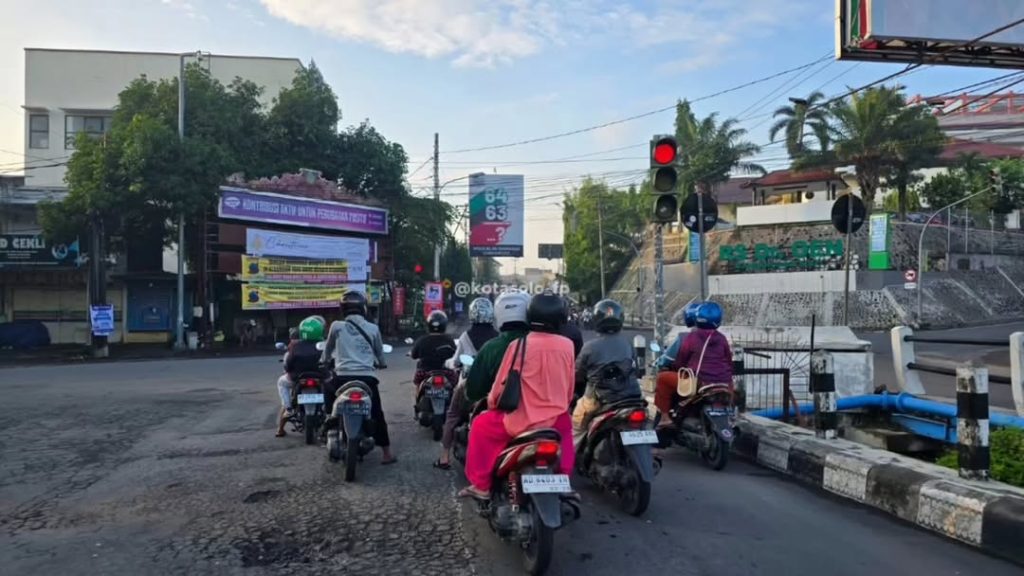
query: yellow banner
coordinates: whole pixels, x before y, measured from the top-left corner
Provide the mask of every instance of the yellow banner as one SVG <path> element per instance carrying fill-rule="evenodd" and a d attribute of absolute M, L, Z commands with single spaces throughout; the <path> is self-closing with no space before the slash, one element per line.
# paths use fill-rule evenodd
<path fill-rule="evenodd" d="M 350 272 L 348 262 L 344 260 L 309 260 L 266 258 L 242 255 L 242 279 L 246 281 L 278 282 L 291 283 L 315 283 L 336 284 L 348 281 Z"/>
<path fill-rule="evenodd" d="M 341 297 L 350 290 L 364 291 L 366 286 L 357 284 L 329 285 L 309 285 L 263 284 L 241 283 L 242 310 L 291 309 L 320 308 L 334 308 L 339 307 Z"/>

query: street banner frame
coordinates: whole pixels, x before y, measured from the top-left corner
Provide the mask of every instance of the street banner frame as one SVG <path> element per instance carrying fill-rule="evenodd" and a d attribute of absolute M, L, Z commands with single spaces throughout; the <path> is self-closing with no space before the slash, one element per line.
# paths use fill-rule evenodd
<path fill-rule="evenodd" d="M 221 186 L 217 205 L 219 218 L 252 221 L 367 234 L 388 235 L 388 209 L 374 207 L 255 191 L 241 188 Z"/>
<path fill-rule="evenodd" d="M 297 284 L 341 284 L 350 281 L 348 261 L 343 260 L 311 260 L 280 258 L 271 258 L 243 255 L 241 279 L 247 282 L 267 282 Z"/>
<path fill-rule="evenodd" d="M 350 291 L 366 292 L 366 285 L 353 283 L 336 285 L 287 284 L 241 283 L 242 310 L 271 310 L 339 308 L 342 295 Z"/>

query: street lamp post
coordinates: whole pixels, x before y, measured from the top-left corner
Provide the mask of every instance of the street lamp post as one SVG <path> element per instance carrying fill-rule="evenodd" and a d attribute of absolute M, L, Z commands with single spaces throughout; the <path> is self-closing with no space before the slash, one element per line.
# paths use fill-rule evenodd
<path fill-rule="evenodd" d="M 185 236 L 185 227 L 184 208 L 178 214 L 177 278 L 177 304 L 175 349 L 182 350 L 186 347 L 184 331 L 184 290 L 185 262 L 184 250 Z M 178 131 L 179 141 L 183 144 L 185 135 L 185 104 L 186 92 L 185 59 L 191 56 L 201 60 L 203 54 L 200 50 L 195 52 L 179 54 L 178 118 Z"/>

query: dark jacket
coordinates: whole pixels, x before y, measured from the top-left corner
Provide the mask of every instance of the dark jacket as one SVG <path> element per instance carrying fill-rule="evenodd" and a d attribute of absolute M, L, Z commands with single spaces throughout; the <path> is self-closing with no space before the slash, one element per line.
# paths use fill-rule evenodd
<path fill-rule="evenodd" d="M 486 397 L 491 389 L 508 347 L 512 342 L 528 333 L 527 329 L 500 332 L 499 336 L 487 342 L 479 351 L 467 375 L 466 390 L 466 397 L 471 402 L 475 402 Z"/>
<path fill-rule="evenodd" d="M 732 383 L 732 354 L 727 338 L 717 330 L 696 328 L 687 335 L 680 347 L 678 356 L 672 366 L 673 370 L 678 370 L 684 367 L 690 368 L 697 376 L 699 385 L 725 383 Z M 701 355 L 706 341 L 708 344 L 701 362 Z"/>
<path fill-rule="evenodd" d="M 578 357 L 584 345 L 583 337 L 579 328 L 574 324 L 566 322 L 561 329 L 560 334 L 565 337 L 570 339 L 573 343 L 574 349 L 574 354 Z"/>
<path fill-rule="evenodd" d="M 455 340 L 447 334 L 427 334 L 416 341 L 410 353 L 411 358 L 418 360 L 416 369 L 425 371 L 436 370 L 445 370 L 445 361 L 452 357 L 456 350 Z"/>
<path fill-rule="evenodd" d="M 641 398 L 642 394 L 636 375 L 635 364 L 635 351 L 629 338 L 621 333 L 599 333 L 596 339 L 588 341 L 583 347 L 576 360 L 576 395 L 596 399 L 602 406 L 630 398 Z"/>
<path fill-rule="evenodd" d="M 321 351 L 316 349 L 316 342 L 308 341 L 296 341 L 289 348 L 284 368 L 286 373 L 294 377 L 301 373 L 312 372 L 320 372 L 320 367 Z"/>

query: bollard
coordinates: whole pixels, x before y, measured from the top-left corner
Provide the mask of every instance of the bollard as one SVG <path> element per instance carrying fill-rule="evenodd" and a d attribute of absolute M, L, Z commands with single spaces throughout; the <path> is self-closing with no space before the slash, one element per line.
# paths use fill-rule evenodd
<path fill-rule="evenodd" d="M 965 479 L 976 480 L 988 480 L 990 463 L 989 434 L 988 368 L 971 364 L 957 366 L 956 384 L 957 396 L 957 435 L 960 476 Z"/>
<path fill-rule="evenodd" d="M 835 438 L 838 421 L 833 364 L 833 359 L 831 353 L 821 350 L 812 353 L 810 366 L 811 370 L 809 385 L 810 390 L 813 394 L 815 433 L 818 438 L 831 439 Z"/>
<path fill-rule="evenodd" d="M 732 348 L 732 361 L 733 375 L 734 397 L 735 405 L 738 411 L 742 412 L 746 410 L 746 399 L 745 378 L 744 374 L 745 370 L 745 355 L 742 347 L 737 346 Z"/>
<path fill-rule="evenodd" d="M 1014 332 L 1010 336 L 1011 391 L 1017 416 L 1024 416 L 1024 332 Z"/>
<path fill-rule="evenodd" d="M 918 373 L 909 369 L 908 365 L 916 361 L 913 342 L 906 341 L 905 337 L 913 335 L 913 329 L 903 326 L 897 326 L 891 329 L 891 341 L 894 369 L 900 391 L 922 396 L 925 392 Z"/>

